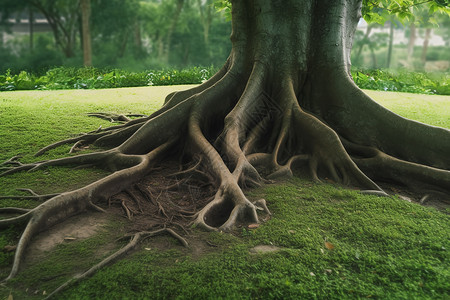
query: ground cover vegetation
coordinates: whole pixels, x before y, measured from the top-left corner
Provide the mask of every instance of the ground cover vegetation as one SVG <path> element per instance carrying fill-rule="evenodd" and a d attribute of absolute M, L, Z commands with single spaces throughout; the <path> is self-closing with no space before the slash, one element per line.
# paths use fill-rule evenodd
<path fill-rule="evenodd" d="M 344 1 L 240 1 L 232 2 L 232 50 L 224 66 L 206 82 L 184 91 L 169 94 L 161 108 L 151 114 L 117 114 L 95 111 L 90 116 L 123 123 L 111 127 L 98 129 L 54 143 L 39 150 L 36 157 L 65 144 L 71 144 L 69 154 L 89 149 L 82 154 L 22 163 L 16 155 L 4 162 L 2 176 L 12 176 L 20 172 L 68 166 L 94 166 L 111 171 L 93 182 L 66 192 L 42 195 L 29 191 L 32 195 L 25 198 L 43 199 L 43 203 L 33 208 L 5 207 L 1 211 L 12 216 L 0 220 L 0 227 L 23 225 L 11 269 L 6 281 L 10 281 L 18 275 L 31 241 L 38 233 L 89 209 L 99 212 L 119 210 L 132 222 L 134 231 L 128 244 L 87 271 L 58 288 L 57 293 L 69 284 L 92 275 L 98 269 L 122 256 L 148 237 L 166 232 L 186 247 L 189 242 L 173 230 L 187 231 L 189 224 L 212 231 L 232 231 L 246 223 L 252 229 L 272 216 L 265 199 L 244 194 L 246 188 L 259 186 L 280 178 L 292 177 L 295 171 L 318 182 L 330 180 L 371 195 L 389 197 L 388 191 L 445 206 L 450 192 L 449 130 L 406 119 L 383 108 L 357 87 L 351 77 L 350 56 L 355 30 L 362 13 L 371 19 L 378 15 L 382 18 L 385 11 L 407 19 L 416 3 L 411 0 L 398 2 Z M 445 2 L 427 2 L 431 10 L 449 12 Z M 325 240 L 325 246 L 329 251 L 336 246 Z"/>
<path fill-rule="evenodd" d="M 207 68 L 195 67 L 178 70 L 174 69 L 166 70 L 151 70 L 139 72 L 134 72 L 118 69 L 101 69 L 89 67 L 85 68 L 76 68 L 60 67 L 51 69 L 41 76 L 33 74 L 23 71 L 15 75 L 8 71 L 5 75 L 0 75 L 0 91 L 25 90 L 84 89 L 114 88 L 125 87 L 150 86 L 167 85 L 198 84 L 210 78 L 218 69 L 211 66 Z"/>
<path fill-rule="evenodd" d="M 8 71 L 0 76 L 0 91 L 21 90 L 84 89 L 90 89 L 124 87 L 164 85 L 197 84 L 207 80 L 216 72 L 218 68 L 210 67 L 206 68 L 196 67 L 179 70 L 174 69 L 168 70 L 154 70 L 135 72 L 117 69 L 79 68 L 60 67 L 51 69 L 41 76 L 24 71 L 14 74 Z M 450 76 L 443 72 L 415 72 L 406 70 L 393 72 L 393 71 L 378 69 L 374 70 L 352 68 L 352 77 L 355 83 L 361 88 L 375 90 L 393 91 L 428 94 L 450 95 Z"/>
<path fill-rule="evenodd" d="M 267 298 L 321 298 L 334 299 L 371 297 L 403 299 L 437 299 L 448 297 L 449 267 L 448 214 L 396 197 L 389 198 L 366 195 L 340 187 L 332 183 L 316 184 L 305 178 L 296 178 L 249 191 L 251 199 L 266 199 L 273 216 L 258 228 L 242 225 L 229 234 L 205 231 L 193 228 L 186 237 L 190 244 L 189 248 L 181 246 L 175 239 L 163 236 L 144 241 L 135 253 L 116 264 L 102 270 L 92 277 L 70 287 L 57 297 L 63 299 L 148 298 L 165 299 L 169 297 L 190 298 L 207 298 L 211 296 L 227 298 L 255 298 L 263 295 Z M 41 159 L 32 156 L 33 150 L 86 129 L 95 129 L 100 125 L 107 126 L 111 121 L 88 117 L 89 112 L 107 110 L 115 114 L 144 113 L 157 110 L 167 93 L 188 88 L 163 86 L 131 89 L 5 92 L 1 94 L 1 108 L 4 119 L 0 133 L 2 140 L 0 159 L 4 160 L 19 153 L 24 154 L 23 162 L 31 162 Z M 22 272 L 5 286 L 0 286 L 0 298 L 5 299 L 10 295 L 15 299 L 42 299 L 75 274 L 81 273 L 126 244 L 126 240 L 117 240 L 133 228 L 135 220 L 131 221 L 111 212 L 107 213 L 89 212 L 88 216 L 100 224 L 89 237 L 81 238 L 70 231 L 63 233 L 54 247 L 42 250 L 32 246 Z M 108 173 L 100 169 L 78 169 L 63 167 L 55 167 L 34 172 L 18 173 L 0 179 L 0 191 L 12 195 L 29 195 L 15 189 L 27 187 L 41 194 L 50 194 L 77 188 L 101 178 Z M 367 91 L 377 102 L 403 116 L 440 127 L 450 128 L 448 97 Z M 0 241 L 0 273 L 2 277 L 7 276 L 15 253 L 4 249 L 16 242 L 21 228 L 11 227 L 2 231 Z M 33 209 L 40 201 L 10 198 L 1 200 L 2 207 L 18 206 Z M 48 152 L 43 158 L 50 159 L 60 157 L 69 151 L 69 145 Z M 256 253 L 249 251 L 259 245 L 280 247 L 276 252 Z M 85 228 L 86 219 L 74 219 L 74 225 Z M 37 237 L 36 242 L 55 233 L 49 230 Z M 211 281 L 211 275 L 218 280 Z"/>

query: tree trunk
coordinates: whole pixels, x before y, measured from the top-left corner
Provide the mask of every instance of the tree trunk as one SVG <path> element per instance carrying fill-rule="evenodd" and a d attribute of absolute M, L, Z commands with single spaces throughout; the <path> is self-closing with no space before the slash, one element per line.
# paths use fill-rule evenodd
<path fill-rule="evenodd" d="M 77 31 L 76 24 L 78 17 L 78 12 L 79 0 L 68 2 L 67 7 L 67 11 L 64 13 L 56 9 L 54 1 L 43 2 L 41 1 L 29 0 L 29 3 L 44 15 L 48 22 L 51 28 L 57 45 L 62 51 L 67 58 L 74 57 L 74 51 L 76 32 Z"/>
<path fill-rule="evenodd" d="M 83 56 L 83 60 L 84 66 L 92 66 L 92 52 L 91 47 L 90 22 L 91 8 L 90 4 L 90 0 L 81 0 L 81 5 L 82 27 L 82 34 Z"/>
<path fill-rule="evenodd" d="M 431 28 L 427 28 L 425 33 L 425 37 L 424 39 L 422 51 L 421 58 L 422 65 L 425 66 L 426 61 L 426 57 L 429 43 L 429 41 L 431 34 L 432 29 Z"/>
<path fill-rule="evenodd" d="M 149 201 L 155 201 L 147 188 L 151 172 L 156 172 L 154 166 L 168 160 L 181 165 L 182 170 L 171 175 L 202 186 L 210 186 L 215 193 L 202 202 L 198 196 L 192 200 L 199 207 L 194 220 L 197 225 L 210 230 L 229 230 L 241 222 L 259 222 L 258 211 L 270 213 L 263 199 L 252 201 L 245 196 L 243 189 L 259 185 L 266 179 L 293 176 L 293 168 L 308 175 L 316 181 L 326 178 L 379 195 L 388 195 L 375 181 L 404 185 L 422 195 L 436 194 L 439 200 L 445 200 L 450 193 L 450 131 L 405 119 L 380 106 L 361 91 L 352 81 L 350 71 L 350 52 L 361 9 L 361 1 L 353 0 L 320 1 L 274 0 L 234 0 L 232 4 L 232 49 L 226 64 L 210 80 L 188 90 L 169 94 L 163 107 L 148 117 L 131 120 L 124 124 L 96 131 L 53 144 L 41 150 L 38 154 L 66 143 L 76 143 L 71 149 L 91 144 L 112 149 L 28 164 L 18 164 L 2 174 L 53 166 L 70 165 L 97 165 L 115 171 L 108 176 L 79 189 L 50 198 L 35 208 L 17 217 L 0 220 L 0 229 L 18 223 L 27 224 L 18 245 L 10 278 L 17 274 L 27 246 L 34 235 L 56 222 L 61 221 L 88 208 L 100 209 L 95 202 L 104 201 L 136 184 L 141 186 L 142 195 L 149 195 Z M 160 199 L 159 206 L 154 207 L 156 212 L 162 212 Z M 166 188 L 181 187 L 180 182 Z"/>
<path fill-rule="evenodd" d="M 203 36 L 206 53 L 207 53 L 210 58 L 211 56 L 209 44 L 209 33 L 214 14 L 213 13 L 213 4 L 208 1 L 206 1 L 205 5 L 202 5 L 202 1 L 198 0 L 198 4 L 200 11 L 200 15 L 201 21 L 203 28 Z"/>
<path fill-rule="evenodd" d="M 377 60 L 374 49 L 373 47 L 370 47 L 370 49 L 372 60 L 372 68 L 375 69 L 377 68 Z"/>
<path fill-rule="evenodd" d="M 123 35 L 119 45 L 119 50 L 118 57 L 122 58 L 123 56 L 124 58 L 125 53 L 129 38 L 128 37 L 128 32 L 125 32 Z"/>
<path fill-rule="evenodd" d="M 163 61 L 167 63 L 169 59 L 169 55 L 171 46 L 171 41 L 174 30 L 175 31 L 178 21 L 180 15 L 184 4 L 184 0 L 177 0 L 176 10 L 175 11 L 172 17 L 172 21 L 168 31 L 166 37 L 164 45 L 164 50 L 162 58 Z"/>
<path fill-rule="evenodd" d="M 372 24 L 368 24 L 366 30 L 365 35 L 364 33 L 363 41 L 360 45 L 357 51 L 357 53 L 355 57 L 356 62 L 359 62 L 360 57 L 363 49 L 366 44 L 367 44 L 366 42 L 369 38 L 370 33 L 373 27 L 373 25 Z"/>
<path fill-rule="evenodd" d="M 33 51 L 34 45 L 34 18 L 33 11 L 30 6 L 29 9 L 29 49 L 32 54 Z"/>
<path fill-rule="evenodd" d="M 134 39 L 135 53 L 135 57 L 142 57 L 143 53 L 142 42 L 141 29 L 141 25 L 139 21 L 139 20 L 136 19 L 134 22 L 134 27 L 133 25 L 134 31 Z"/>
<path fill-rule="evenodd" d="M 416 33 L 416 28 L 414 23 L 411 23 L 410 28 L 410 35 L 408 43 L 407 54 L 407 61 L 410 67 L 414 66 L 413 65 L 413 55 L 416 38 L 417 34 Z"/>
<path fill-rule="evenodd" d="M 393 45 L 394 33 L 394 24 L 392 20 L 390 23 L 389 40 L 388 50 L 387 57 L 386 68 L 390 68 L 391 62 Z"/>

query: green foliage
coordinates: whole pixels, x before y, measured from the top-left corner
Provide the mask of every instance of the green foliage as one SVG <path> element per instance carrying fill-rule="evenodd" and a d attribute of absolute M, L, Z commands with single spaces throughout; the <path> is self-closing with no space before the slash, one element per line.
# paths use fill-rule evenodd
<path fill-rule="evenodd" d="M 231 5 L 230 1 L 226 0 L 216 0 L 214 3 L 214 5 L 217 11 L 222 12 L 224 12 L 227 19 L 227 20 L 231 20 Z"/>
<path fill-rule="evenodd" d="M 213 67 L 204 68 L 196 67 L 179 70 L 154 70 L 142 72 L 132 72 L 116 69 L 111 70 L 107 69 L 100 69 L 88 67 L 83 68 L 65 67 L 59 67 L 48 70 L 43 76 L 37 76 L 21 70 L 19 74 L 13 75 L 9 69 L 4 75 L 0 75 L 0 91 L 23 90 L 31 90 L 36 89 L 40 90 L 75 89 L 94 89 L 109 88 L 163 85 L 198 84 L 210 78 L 217 70 Z"/>
<path fill-rule="evenodd" d="M 167 85 L 190 84 L 198 84 L 203 82 L 211 77 L 215 73 L 216 69 L 212 67 L 206 68 L 201 68 L 195 67 L 190 69 L 180 70 L 152 71 L 147 74 L 148 78 L 148 85 Z"/>
<path fill-rule="evenodd" d="M 401 22 L 425 22 L 437 25 L 436 19 L 432 14 L 439 13 L 450 15 L 449 0 L 432 0 L 428 1 L 418 0 L 398 0 L 394 1 L 384 0 L 363 0 L 362 14 L 365 20 L 369 23 L 374 23 L 384 24 L 385 21 L 395 18 Z M 421 18 L 415 19 L 418 14 Z M 417 13 L 420 11 L 424 13 Z"/>
<path fill-rule="evenodd" d="M 395 73 L 386 70 L 378 69 L 373 70 L 352 70 L 352 76 L 356 84 L 361 88 L 366 89 L 388 91 L 406 92 L 411 93 L 431 94 L 450 95 L 450 76 L 446 73 L 433 73 L 411 72 L 404 70 L 399 71 Z"/>
<path fill-rule="evenodd" d="M 15 75 L 9 70 L 4 74 L 0 76 L 0 91 L 26 90 L 91 89 L 146 86 L 174 85 L 189 84 L 198 84 L 210 78 L 218 70 L 213 67 L 204 68 L 196 67 L 179 70 L 174 69 L 160 70 L 151 70 L 143 72 L 130 72 L 125 70 L 115 69 L 60 67 L 51 69 L 41 76 L 22 71 Z M 387 70 L 367 70 L 353 70 L 352 75 L 355 82 L 359 87 L 366 89 L 415 93 L 450 95 L 450 76 L 445 73 L 429 73 L 401 71 L 395 73 Z"/>

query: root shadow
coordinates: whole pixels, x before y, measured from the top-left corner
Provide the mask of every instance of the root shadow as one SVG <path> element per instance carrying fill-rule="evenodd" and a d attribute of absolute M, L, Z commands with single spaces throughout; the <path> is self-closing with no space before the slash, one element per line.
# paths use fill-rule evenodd
<path fill-rule="evenodd" d="M 204 218 L 205 223 L 209 226 L 213 227 L 218 228 L 224 224 L 228 219 L 230 217 L 231 213 L 234 208 L 234 204 L 229 200 L 225 200 L 219 203 L 218 203 L 211 207 L 205 215 Z"/>

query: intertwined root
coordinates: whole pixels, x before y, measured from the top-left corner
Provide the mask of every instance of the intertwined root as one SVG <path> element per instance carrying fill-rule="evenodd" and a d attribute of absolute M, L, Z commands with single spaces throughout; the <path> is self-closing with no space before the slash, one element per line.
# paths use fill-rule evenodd
<path fill-rule="evenodd" d="M 207 82 L 190 90 L 169 95 L 161 109 L 149 116 L 131 120 L 123 119 L 126 123 L 95 131 L 81 136 L 56 143 L 40 150 L 39 155 L 50 149 L 66 143 L 75 143 L 70 152 L 88 144 L 107 145 L 113 149 L 103 151 L 28 164 L 21 164 L 16 157 L 7 161 L 0 166 L 5 169 L 1 176 L 21 171 L 31 171 L 50 166 L 72 165 L 77 166 L 94 165 L 108 169 L 113 173 L 93 183 L 79 189 L 61 194 L 33 196 L 44 202 L 33 209 L 3 208 L 0 213 L 12 213 L 20 215 L 0 220 L 0 228 L 22 224 L 26 227 L 18 243 L 11 273 L 7 279 L 14 277 L 17 273 L 27 247 L 34 235 L 52 225 L 89 208 L 102 211 L 97 202 L 106 201 L 115 195 L 130 220 L 144 210 L 133 195 L 128 195 L 138 206 L 134 209 L 117 195 L 137 183 L 142 185 L 143 181 L 163 159 L 179 159 L 181 165 L 189 165 L 171 175 L 185 183 L 194 179 L 198 184 L 214 188 L 216 192 L 205 204 L 202 199 L 193 199 L 202 204 L 198 211 L 184 213 L 181 207 L 173 206 L 186 216 L 192 213 L 194 223 L 208 230 L 231 230 L 241 222 L 259 223 L 258 210 L 271 215 L 264 199 L 252 202 L 244 195 L 243 188 L 258 186 L 269 179 L 292 176 L 295 167 L 300 166 L 307 169 L 314 180 L 319 182 L 323 177 L 331 178 L 337 183 L 359 187 L 373 194 L 387 195 L 372 179 L 395 180 L 406 185 L 419 186 L 446 194 L 450 193 L 450 171 L 409 162 L 384 153 L 376 147 L 377 143 L 361 145 L 348 136 L 344 140 L 339 131 L 332 128 L 318 115 L 305 110 L 301 105 L 306 99 L 298 99 L 300 88 L 289 77 L 275 84 L 268 84 L 265 68 L 256 63 L 251 72 L 240 72 L 241 61 L 236 58 L 229 60 L 222 70 Z M 153 199 L 157 212 L 169 219 L 159 199 L 150 194 L 149 199 Z M 167 190 L 180 188 L 180 181 L 167 185 Z M 147 190 L 143 188 L 140 193 L 147 194 Z M 271 94 L 266 90 L 277 91 Z M 313 98 L 310 102 L 319 101 Z"/>

